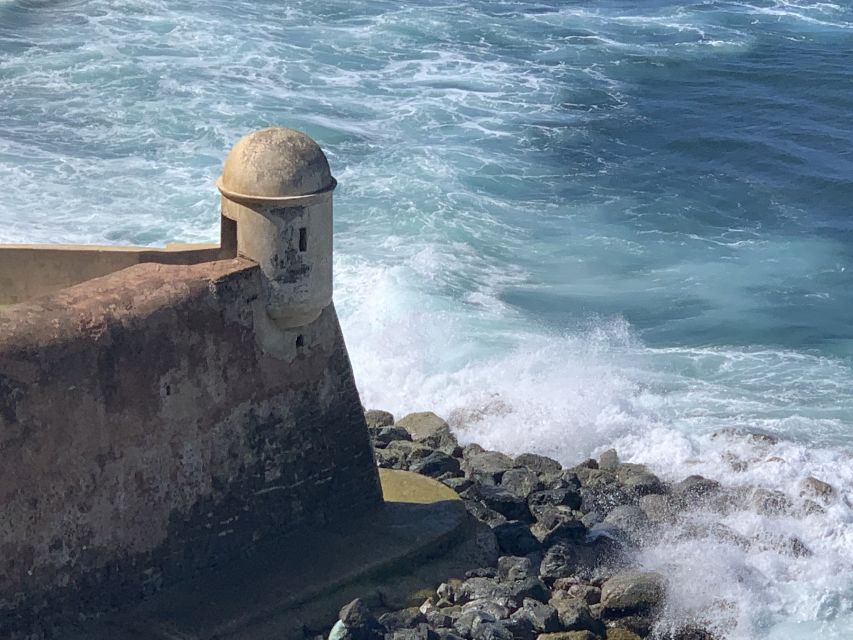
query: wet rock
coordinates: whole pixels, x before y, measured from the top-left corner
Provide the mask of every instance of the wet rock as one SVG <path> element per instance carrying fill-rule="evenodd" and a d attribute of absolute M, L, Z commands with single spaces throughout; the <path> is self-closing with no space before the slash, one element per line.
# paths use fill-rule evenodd
<path fill-rule="evenodd" d="M 812 500 L 807 499 L 803 501 L 801 508 L 803 515 L 817 515 L 825 513 L 825 509 L 820 505 Z"/>
<path fill-rule="evenodd" d="M 610 449 L 601 454 L 598 461 L 598 468 L 607 471 L 615 471 L 621 462 L 615 449 Z"/>
<path fill-rule="evenodd" d="M 541 489 L 542 485 L 538 476 L 535 472 L 525 468 L 513 468 L 508 470 L 502 475 L 500 485 L 515 495 L 523 499 L 527 499 L 527 496 L 533 492 Z"/>
<path fill-rule="evenodd" d="M 655 494 L 641 496 L 637 504 L 649 521 L 657 523 L 671 523 L 675 521 L 677 511 L 671 497 L 667 495 Z"/>
<path fill-rule="evenodd" d="M 651 473 L 638 473 L 627 476 L 623 481 L 623 486 L 630 492 L 637 496 L 641 496 L 653 494 L 663 494 L 667 492 L 668 488 L 657 476 Z"/>
<path fill-rule="evenodd" d="M 496 567 L 481 567 L 476 569 L 470 570 L 465 572 L 466 579 L 475 578 L 486 578 L 493 579 L 497 578 L 498 573 Z"/>
<path fill-rule="evenodd" d="M 645 513 L 640 507 L 633 505 L 621 505 L 611 510 L 602 523 L 606 528 L 601 528 L 601 525 L 595 525 L 602 531 L 606 531 L 609 536 L 626 543 L 638 545 L 645 536 L 649 525 L 648 519 Z M 592 531 L 596 531 L 595 526 Z"/>
<path fill-rule="evenodd" d="M 562 465 L 557 461 L 545 456 L 529 453 L 525 453 L 516 457 L 514 461 L 515 466 L 520 467 L 524 467 L 533 471 L 539 474 L 558 474 L 562 469 Z"/>
<path fill-rule="evenodd" d="M 369 410 L 365 412 L 365 420 L 369 429 L 387 427 L 394 424 L 394 416 L 389 412 L 375 409 L 373 410 Z"/>
<path fill-rule="evenodd" d="M 515 494 L 504 487 L 500 486 L 492 486 L 486 485 L 478 488 L 480 500 L 489 508 L 499 513 L 504 516 L 509 520 L 531 521 L 532 517 L 526 499 Z"/>
<path fill-rule="evenodd" d="M 748 505 L 755 510 L 764 515 L 780 515 L 790 510 L 792 506 L 790 501 L 786 495 L 782 492 L 763 488 L 755 488 L 748 494 L 747 501 Z"/>
<path fill-rule="evenodd" d="M 608 580 L 602 585 L 601 602 L 603 606 L 602 613 L 605 617 L 615 618 L 638 614 L 645 614 L 656 609 L 661 604 L 665 594 L 665 579 L 659 574 L 654 572 L 636 571 L 626 571 L 616 575 Z"/>
<path fill-rule="evenodd" d="M 438 628 L 434 630 L 440 640 L 464 640 L 463 636 L 459 635 L 455 629 L 451 628 Z"/>
<path fill-rule="evenodd" d="M 511 619 L 514 624 L 513 626 L 522 629 L 530 627 L 534 632 L 541 633 L 552 633 L 560 630 L 560 622 L 557 612 L 552 606 L 533 599 L 525 599 L 520 609 L 513 613 Z M 530 624 L 524 624 L 525 621 Z"/>
<path fill-rule="evenodd" d="M 673 495 L 679 497 L 682 501 L 688 503 L 718 493 L 721 487 L 719 482 L 705 478 L 699 475 L 692 475 L 673 485 L 672 490 Z"/>
<path fill-rule="evenodd" d="M 513 462 L 511 458 L 501 453 L 492 451 L 475 452 L 463 458 L 462 469 L 467 477 L 485 485 L 498 485 L 504 473 L 513 466 Z"/>
<path fill-rule="evenodd" d="M 462 581 L 457 579 L 451 579 L 441 584 L 436 590 L 436 594 L 439 599 L 452 603 L 457 602 L 457 593 L 462 585 Z"/>
<path fill-rule="evenodd" d="M 690 624 L 682 627 L 673 632 L 670 637 L 671 640 L 716 640 L 716 637 L 706 629 L 700 626 L 694 624 Z"/>
<path fill-rule="evenodd" d="M 515 556 L 525 556 L 541 550 L 541 544 L 537 538 L 533 535 L 528 527 L 525 523 L 518 521 L 508 521 L 497 525 L 493 527 L 493 531 L 496 538 L 499 549 L 505 554 Z"/>
<path fill-rule="evenodd" d="M 457 459 L 441 451 L 434 451 L 425 457 L 412 463 L 410 467 L 410 471 L 435 478 L 445 474 L 456 474 L 460 473 L 460 464 Z"/>
<path fill-rule="evenodd" d="M 812 476 L 808 476 L 799 483 L 800 495 L 819 499 L 825 502 L 830 500 L 834 493 L 833 487 L 829 484 L 818 479 Z"/>

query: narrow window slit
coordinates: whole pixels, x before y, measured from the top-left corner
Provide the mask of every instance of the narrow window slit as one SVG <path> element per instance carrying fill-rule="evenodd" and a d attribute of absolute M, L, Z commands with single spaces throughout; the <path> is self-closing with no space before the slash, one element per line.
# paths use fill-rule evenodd
<path fill-rule="evenodd" d="M 303 252 L 307 251 L 307 230 L 306 226 L 299 229 L 299 251 Z"/>
<path fill-rule="evenodd" d="M 296 341 L 296 347 L 301 349 L 304 345 L 304 336 L 300 334 L 300 335 L 297 336 Z"/>

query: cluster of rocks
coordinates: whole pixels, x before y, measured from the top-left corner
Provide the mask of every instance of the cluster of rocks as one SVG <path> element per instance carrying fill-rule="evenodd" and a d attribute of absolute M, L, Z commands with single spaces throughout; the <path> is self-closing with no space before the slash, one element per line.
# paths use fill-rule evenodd
<path fill-rule="evenodd" d="M 445 420 L 430 412 L 410 414 L 397 421 L 389 412 L 373 410 L 365 413 L 378 467 L 406 470 L 432 477 L 455 490 L 472 516 L 487 526 L 496 562 L 445 582 L 421 606 L 374 615 L 359 599 L 345 606 L 328 640 L 630 640 L 649 637 L 661 640 L 711 640 L 715 637 L 702 620 L 663 625 L 660 619 L 668 592 L 665 576 L 631 567 L 632 552 L 650 540 L 712 539 L 747 548 L 767 549 L 795 557 L 810 556 L 810 550 L 797 537 L 744 537 L 708 514 L 726 515 L 743 509 L 764 514 L 806 516 L 820 512 L 833 495 L 832 487 L 816 478 L 807 478 L 800 487 L 800 500 L 795 504 L 786 494 L 758 487 L 723 488 L 718 482 L 696 475 L 675 483 L 664 482 L 643 465 L 623 463 L 614 449 L 565 470 L 557 460 L 527 452 L 514 458 L 473 444 L 461 447 Z"/>
<path fill-rule="evenodd" d="M 558 461 L 534 453 L 513 457 L 472 444 L 461 447 L 445 421 L 430 412 L 411 414 L 399 420 L 384 411 L 367 411 L 366 416 L 378 466 L 421 473 L 441 481 L 459 494 L 470 514 L 492 530 L 497 559 L 496 565 L 469 571 L 464 578 L 448 579 L 420 607 L 386 612 L 376 618 L 359 599 L 345 606 L 329 640 L 508 640 L 515 638 L 526 640 L 630 640 L 652 636 L 672 640 L 711 639 L 711 634 L 696 625 L 662 632 L 655 625 L 666 595 L 666 579 L 658 573 L 637 570 L 628 566 L 626 551 L 639 544 L 651 520 L 648 512 L 661 509 L 659 498 L 688 500 L 714 489 L 715 483 L 696 477 L 678 486 L 668 486 L 642 465 L 620 463 L 615 450 L 566 470 Z"/>

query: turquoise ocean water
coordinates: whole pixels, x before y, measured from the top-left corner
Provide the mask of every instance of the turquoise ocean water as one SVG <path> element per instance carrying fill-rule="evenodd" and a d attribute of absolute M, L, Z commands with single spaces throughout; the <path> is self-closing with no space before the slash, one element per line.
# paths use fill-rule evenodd
<path fill-rule="evenodd" d="M 707 619 L 733 638 L 853 638 L 853 61 L 853 4 L 802 0 L 537 2 L 533 1 L 307 2 L 137 0 L 0 0 L 0 242 L 81 242 L 151 244 L 215 239 L 219 207 L 213 181 L 231 144 L 251 129 L 277 124 L 303 129 L 324 146 L 341 187 L 336 192 L 336 299 L 365 405 L 401 412 L 431 409 L 467 424 L 459 435 L 510 452 L 537 450 L 571 464 L 611 446 L 672 480 L 697 472 L 724 482 L 785 492 L 795 507 L 786 515 L 768 515 L 746 508 L 725 516 L 698 513 L 693 524 L 720 520 L 752 542 L 738 546 L 699 527 L 675 528 L 637 553 L 638 562 L 672 576 L 666 620 Z M 836 493 L 822 514 L 802 515 L 798 483 L 809 474 L 831 483 Z M 791 535 L 800 538 L 813 554 L 797 558 L 784 550 Z M 729 430 L 771 433 L 777 441 L 750 439 Z"/>

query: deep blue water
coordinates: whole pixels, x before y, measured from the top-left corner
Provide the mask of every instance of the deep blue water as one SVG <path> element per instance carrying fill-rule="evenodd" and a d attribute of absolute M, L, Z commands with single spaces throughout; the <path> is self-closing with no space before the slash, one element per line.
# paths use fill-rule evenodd
<path fill-rule="evenodd" d="M 637 560 L 672 574 L 677 593 L 668 616 L 709 616 L 736 638 L 853 638 L 853 324 L 853 4 L 802 0 L 515 2 L 486 1 L 348 2 L 0 1 L 0 241 L 157 244 L 215 239 L 219 211 L 213 181 L 231 144 L 251 129 L 278 123 L 308 132 L 326 149 L 336 178 L 336 297 L 364 403 L 401 412 L 431 408 L 455 419 L 461 436 L 510 451 L 536 449 L 569 463 L 612 446 L 670 478 L 701 472 L 730 484 L 757 485 L 784 491 L 798 502 L 798 480 L 813 474 L 833 484 L 837 496 L 822 516 L 774 518 L 746 512 L 726 523 L 748 536 L 797 535 L 816 553 L 811 559 L 792 559 L 763 548 L 733 549 L 722 541 L 668 540 L 642 551 Z M 729 428 L 768 431 L 781 439 L 771 447 L 717 433 Z"/>

